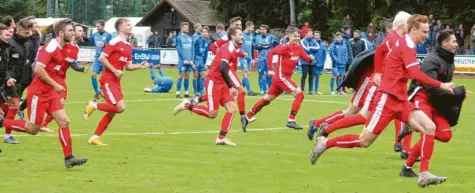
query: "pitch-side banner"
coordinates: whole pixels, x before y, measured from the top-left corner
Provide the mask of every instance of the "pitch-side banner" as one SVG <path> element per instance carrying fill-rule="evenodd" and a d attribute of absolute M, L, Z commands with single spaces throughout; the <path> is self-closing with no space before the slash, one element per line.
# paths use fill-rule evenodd
<path fill-rule="evenodd" d="M 462 74 L 475 74 L 475 56 L 469 56 L 462 55 L 458 56 L 455 56 L 455 61 L 454 59 L 455 67 L 455 73 Z M 422 63 L 422 62 L 426 56 L 427 55 L 418 55 L 419 62 Z"/>
<path fill-rule="evenodd" d="M 145 60 L 152 64 L 161 64 L 161 50 L 159 49 L 133 49 L 132 53 L 133 61 L 134 64 L 138 64 L 144 61 Z"/>

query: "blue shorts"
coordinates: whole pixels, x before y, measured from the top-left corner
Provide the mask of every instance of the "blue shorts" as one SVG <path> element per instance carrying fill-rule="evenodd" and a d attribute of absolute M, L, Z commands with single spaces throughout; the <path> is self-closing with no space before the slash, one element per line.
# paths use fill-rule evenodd
<path fill-rule="evenodd" d="M 187 71 L 188 72 L 192 72 L 193 70 L 192 65 L 186 64 L 179 64 L 178 67 L 178 74 L 182 74 L 182 73 Z"/>
<path fill-rule="evenodd" d="M 204 72 L 205 70 L 205 65 L 207 65 L 202 63 L 202 62 L 195 62 L 196 70 L 198 73 Z"/>
<path fill-rule="evenodd" d="M 91 71 L 96 73 L 97 74 L 101 74 L 102 70 L 103 72 L 104 67 L 100 62 L 98 58 L 100 57 L 94 57 L 94 61 L 91 67 Z"/>
<path fill-rule="evenodd" d="M 338 66 L 336 67 L 332 67 L 332 74 L 335 76 L 345 76 L 346 72 L 345 71 L 346 67 L 344 66 Z"/>
<path fill-rule="evenodd" d="M 250 58 L 239 58 L 240 69 L 242 70 L 247 69 L 247 70 L 251 70 L 251 65 L 252 59 Z"/>
<path fill-rule="evenodd" d="M 315 76 L 316 75 L 323 75 L 324 67 L 325 66 L 316 66 L 314 69 Z"/>
<path fill-rule="evenodd" d="M 259 74 L 263 74 L 267 75 L 269 70 L 267 64 L 267 59 L 263 59 L 265 60 L 259 60 L 258 63 L 258 72 Z"/>

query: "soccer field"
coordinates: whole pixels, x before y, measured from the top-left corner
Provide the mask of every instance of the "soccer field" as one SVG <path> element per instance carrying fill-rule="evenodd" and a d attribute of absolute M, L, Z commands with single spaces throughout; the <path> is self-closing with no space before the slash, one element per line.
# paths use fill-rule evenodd
<path fill-rule="evenodd" d="M 97 110 L 87 122 L 82 117 L 86 102 L 92 98 L 90 75 L 70 71 L 67 78 L 69 93 L 65 108 L 71 120 L 71 130 L 73 134 L 73 151 L 75 155 L 90 158 L 86 165 L 69 169 L 64 168 L 61 147 L 56 133 L 40 133 L 37 137 L 14 133 L 19 145 L 0 145 L 3 151 L 0 155 L 0 192 L 194 192 L 264 192 L 296 193 L 301 192 L 404 192 L 475 192 L 475 137 L 473 127 L 475 112 L 475 99 L 470 96 L 464 106 L 459 124 L 453 129 L 453 140 L 446 144 L 437 142 L 430 166 L 432 174 L 449 177 L 446 183 L 422 189 L 418 187 L 416 178 L 402 178 L 397 174 L 404 163 L 393 150 L 394 128 L 391 124 L 372 147 L 365 149 L 333 149 L 325 153 L 314 167 L 309 162 L 309 155 L 314 143 L 306 138 L 306 128 L 300 131 L 284 128 L 293 98 L 289 95 L 283 95 L 259 113 L 256 122 L 249 125 L 247 134 L 242 132 L 239 117 L 235 116 L 231 131 L 228 135 L 238 146 L 232 147 L 215 145 L 215 139 L 219 131 L 221 117 L 224 113 L 223 108 L 217 119 L 211 120 L 185 112 L 173 117 L 172 108 L 182 100 L 175 99 L 175 87 L 167 94 L 143 93 L 144 86 L 151 86 L 148 70 L 125 73 L 122 82 L 127 107 L 124 113 L 116 116 L 102 139 L 108 146 L 92 146 L 86 142 L 95 129 L 103 113 Z M 324 96 L 306 96 L 296 120 L 303 126 L 307 126 L 309 120 L 347 107 L 351 96 L 329 95 L 329 75 L 325 75 L 320 85 Z M 475 81 L 467 79 L 456 79 L 456 85 L 465 85 L 468 90 L 475 91 Z M 361 126 L 337 132 L 334 136 L 344 133 L 360 133 Z M 246 97 L 248 110 L 260 97 Z M 258 91 L 256 73 L 252 74 L 253 91 Z M 176 70 L 165 70 L 166 74 L 173 77 L 177 74 Z M 51 122 L 50 128 L 57 131 L 57 126 Z M 300 73 L 294 78 L 300 84 Z M 419 135 L 414 135 L 413 145 Z M 419 172 L 418 162 L 414 171 Z"/>

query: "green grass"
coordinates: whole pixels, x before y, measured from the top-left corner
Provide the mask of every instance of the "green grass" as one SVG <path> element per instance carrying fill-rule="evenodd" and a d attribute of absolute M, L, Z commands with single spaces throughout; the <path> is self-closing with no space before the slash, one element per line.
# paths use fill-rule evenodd
<path fill-rule="evenodd" d="M 391 124 L 370 149 L 333 149 L 325 153 L 316 166 L 309 165 L 309 155 L 314 143 L 306 139 L 305 131 L 297 131 L 284 128 L 292 101 L 290 95 L 284 95 L 263 110 L 258 116 L 258 120 L 249 126 L 250 131 L 246 133 L 240 132 L 240 124 L 237 115 L 233 123 L 232 132 L 228 136 L 237 143 L 237 147 L 225 147 L 213 145 L 219 129 L 220 119 L 210 120 L 185 112 L 175 116 L 171 115 L 173 107 L 181 101 L 174 99 L 174 88 L 170 94 L 150 94 L 141 92 L 144 87 L 151 84 L 147 71 L 125 73 L 123 80 L 123 90 L 126 98 L 127 110 L 116 117 L 102 138 L 110 146 L 100 147 L 89 145 L 87 139 L 94 130 L 102 116 L 102 112 L 96 112 L 89 121 L 83 121 L 82 115 L 86 102 L 93 96 L 89 75 L 72 72 L 68 74 L 69 97 L 65 107 L 70 117 L 75 155 L 88 157 L 89 161 L 86 165 L 71 169 L 64 169 L 61 147 L 56 134 L 42 134 L 33 137 L 16 134 L 21 145 L 1 145 L 3 151 L 0 155 L 0 192 L 195 192 L 320 192 L 475 192 L 475 163 L 473 121 L 475 114 L 473 98 L 469 98 L 465 105 L 459 125 L 454 129 L 452 141 L 448 144 L 436 143 L 436 148 L 431 163 L 431 173 L 448 176 L 448 181 L 441 185 L 422 189 L 417 186 L 416 180 L 399 177 L 398 172 L 404 162 L 392 150 L 394 130 Z M 306 125 L 309 119 L 322 116 L 347 107 L 350 96 L 307 96 L 297 117 L 299 124 Z M 466 85 L 469 90 L 475 90 L 474 80 L 456 80 L 457 85 Z M 325 75 L 321 83 L 321 90 L 328 92 L 329 75 Z M 360 133 L 361 126 L 335 133 L 335 136 L 344 133 Z M 247 97 L 248 109 L 257 101 L 259 97 Z M 275 130 L 252 131 L 252 129 L 278 128 Z M 175 76 L 177 71 L 167 70 L 167 74 Z M 52 123 L 50 127 L 56 130 L 56 126 Z M 252 82 L 257 83 L 254 75 Z M 259 91 L 255 84 L 254 91 Z"/>

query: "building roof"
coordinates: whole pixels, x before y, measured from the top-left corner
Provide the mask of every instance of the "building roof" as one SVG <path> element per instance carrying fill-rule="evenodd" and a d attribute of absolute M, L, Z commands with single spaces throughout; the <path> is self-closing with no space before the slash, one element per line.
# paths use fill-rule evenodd
<path fill-rule="evenodd" d="M 153 13 L 157 11 L 160 7 L 167 3 L 177 11 L 180 14 L 193 24 L 198 23 L 209 26 L 214 26 L 218 23 L 224 23 L 224 19 L 214 10 L 210 6 L 210 1 L 196 0 L 162 0 L 159 4 L 154 7 L 149 13 L 148 12 L 138 24 L 142 24 L 151 17 Z"/>

